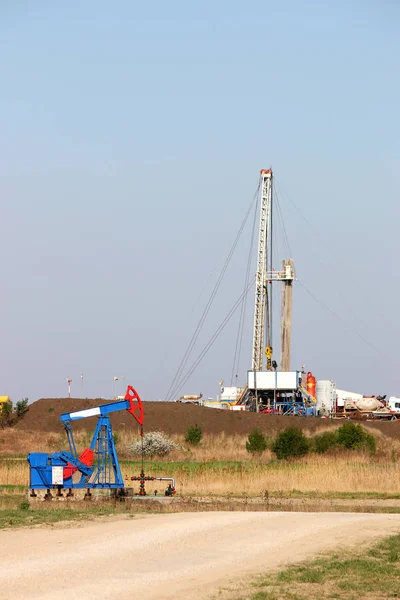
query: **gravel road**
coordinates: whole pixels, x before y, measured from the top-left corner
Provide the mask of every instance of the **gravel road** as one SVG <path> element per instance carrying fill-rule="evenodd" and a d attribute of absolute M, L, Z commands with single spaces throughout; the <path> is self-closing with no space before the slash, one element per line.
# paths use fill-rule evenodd
<path fill-rule="evenodd" d="M 44 528 L 0 531 L 1 564 L 0 575 L 0 599 L 81 600 L 118 599 L 165 600 L 179 597 L 186 600 L 211 599 L 219 588 L 248 574 L 261 572 L 303 559 L 320 551 L 340 546 L 347 546 L 400 532 L 400 515 L 339 513 L 247 512 L 206 512 L 140 516 L 128 519 Z"/>

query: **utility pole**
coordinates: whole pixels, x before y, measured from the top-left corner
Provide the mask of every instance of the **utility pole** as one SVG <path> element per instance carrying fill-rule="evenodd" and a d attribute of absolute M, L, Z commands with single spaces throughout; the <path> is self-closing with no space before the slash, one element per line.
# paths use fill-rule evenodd
<path fill-rule="evenodd" d="M 113 379 L 113 400 L 115 397 L 115 387 L 116 381 L 120 380 L 119 379 L 118 377 L 114 376 Z"/>

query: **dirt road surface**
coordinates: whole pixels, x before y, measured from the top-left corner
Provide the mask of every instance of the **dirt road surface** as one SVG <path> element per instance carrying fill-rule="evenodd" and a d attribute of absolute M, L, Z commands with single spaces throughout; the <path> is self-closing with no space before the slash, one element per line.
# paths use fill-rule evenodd
<path fill-rule="evenodd" d="M 353 545 L 400 532 L 400 515 L 337 513 L 311 513 L 210 512 L 141 516 L 117 521 L 26 530 L 0 531 L 1 564 L 0 575 L 0 599 L 18 599 L 64 600 L 118 599 L 165 600 L 180 597 L 186 600 L 211 599 L 220 588 L 248 574 L 262 572 L 309 557 L 323 550 Z"/>

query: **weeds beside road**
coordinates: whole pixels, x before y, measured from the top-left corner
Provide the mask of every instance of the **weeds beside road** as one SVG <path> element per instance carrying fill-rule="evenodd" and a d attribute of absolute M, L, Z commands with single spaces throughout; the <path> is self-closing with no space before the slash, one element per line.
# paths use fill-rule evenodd
<path fill-rule="evenodd" d="M 248 586 L 248 591 L 236 597 L 236 600 L 288 600 L 333 599 L 358 600 L 362 598 L 373 598 L 373 600 L 383 600 L 400 597 L 400 534 L 387 538 L 368 549 L 349 550 L 328 554 L 314 560 L 289 567 L 275 574 L 261 576 Z"/>
<path fill-rule="evenodd" d="M 31 506 L 27 503 L 26 486 L 0 486 L 0 528 L 33 527 L 39 525 L 52 525 L 62 521 L 87 521 L 104 517 L 129 518 L 138 514 L 147 513 L 206 512 L 212 511 L 269 512 L 281 511 L 290 512 L 305 512 L 387 513 L 391 514 L 400 513 L 400 495 L 388 495 L 377 493 L 358 494 L 352 493 L 329 493 L 321 494 L 317 492 L 303 493 L 297 490 L 289 492 L 277 492 L 259 497 L 237 496 L 232 495 L 203 497 L 179 496 L 172 499 L 161 497 L 143 499 L 139 498 L 128 499 L 124 501 L 113 499 L 94 499 L 90 501 L 69 501 L 59 502 L 55 498 L 50 502 L 37 501 Z"/>

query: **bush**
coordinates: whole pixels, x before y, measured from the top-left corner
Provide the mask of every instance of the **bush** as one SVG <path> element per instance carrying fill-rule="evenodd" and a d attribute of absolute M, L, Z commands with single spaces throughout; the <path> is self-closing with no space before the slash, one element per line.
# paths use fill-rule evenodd
<path fill-rule="evenodd" d="M 13 424 L 13 405 L 11 399 L 6 402 L 1 404 L 0 407 L 0 426 L 3 427 L 11 427 Z"/>
<path fill-rule="evenodd" d="M 198 445 L 201 441 L 203 434 L 201 427 L 196 424 L 194 427 L 189 427 L 186 433 L 185 438 L 185 442 L 186 442 L 192 445 Z"/>
<path fill-rule="evenodd" d="M 336 431 L 327 431 L 314 437 L 312 441 L 314 450 L 318 453 L 324 453 L 338 445 L 338 437 Z"/>
<path fill-rule="evenodd" d="M 372 455 L 376 453 L 376 441 L 373 435 L 366 432 L 365 435 L 365 447 L 367 448 L 371 455 Z"/>
<path fill-rule="evenodd" d="M 246 451 L 254 455 L 257 454 L 262 454 L 266 450 L 268 446 L 266 438 L 256 427 L 248 436 L 246 443 Z"/>
<path fill-rule="evenodd" d="M 11 427 L 15 425 L 26 413 L 29 409 L 28 404 L 28 397 L 17 402 L 15 408 L 14 408 L 11 400 L 8 400 L 7 402 L 0 404 L 0 427 Z"/>
<path fill-rule="evenodd" d="M 351 423 L 353 422 L 348 421 L 338 428 L 337 433 L 338 439 L 338 443 L 348 449 L 355 449 L 359 448 L 362 444 L 364 437 L 364 431 L 361 426 L 362 425 Z"/>
<path fill-rule="evenodd" d="M 364 429 L 360 424 L 356 424 L 349 421 L 338 428 L 337 433 L 338 444 L 348 449 L 355 450 L 367 450 L 372 454 L 374 454 L 376 450 L 375 438 Z"/>
<path fill-rule="evenodd" d="M 24 398 L 17 402 L 16 405 L 15 409 L 17 420 L 21 419 L 26 413 L 29 409 L 28 408 L 28 398 Z"/>
<path fill-rule="evenodd" d="M 287 459 L 293 457 L 300 457 L 305 455 L 309 452 L 310 446 L 309 440 L 305 437 L 303 432 L 297 428 L 288 428 L 279 433 L 273 444 L 272 449 L 278 459 Z"/>
<path fill-rule="evenodd" d="M 131 446 L 131 450 L 134 455 L 138 456 L 142 456 L 142 444 L 143 446 L 143 453 L 145 457 L 165 456 L 175 449 L 179 449 L 179 447 L 162 432 L 155 431 L 147 433 L 141 438 L 133 443 Z"/>

